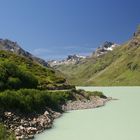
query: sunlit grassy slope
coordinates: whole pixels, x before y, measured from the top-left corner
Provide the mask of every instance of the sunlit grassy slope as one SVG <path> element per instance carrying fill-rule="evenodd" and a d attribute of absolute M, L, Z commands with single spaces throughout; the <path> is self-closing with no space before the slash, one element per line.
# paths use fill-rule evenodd
<path fill-rule="evenodd" d="M 129 86 L 127 85 L 135 86 L 140 85 L 140 35 L 138 30 L 137 33 L 131 40 L 124 44 L 116 48 L 112 51 L 108 53 L 97 58 L 92 57 L 80 62 L 79 64 L 72 65 L 64 65 L 58 66 L 55 68 L 59 70 L 67 77 L 68 81 L 72 84 L 79 85 L 86 85 L 107 86 Z"/>
<path fill-rule="evenodd" d="M 66 81 L 64 77 L 55 71 L 51 68 L 47 67 L 45 67 L 35 61 L 19 55 L 15 54 L 11 52 L 5 51 L 0 50 L 0 80 L 2 80 L 2 76 L 4 76 L 4 79 L 10 80 L 12 78 L 12 80 L 18 80 L 13 78 L 18 78 L 22 77 L 17 75 L 21 75 L 21 73 L 26 73 L 23 75 L 31 75 L 35 77 L 38 81 L 38 83 L 37 87 L 43 89 L 49 89 L 57 88 L 62 87 L 60 88 L 66 87 Z M 18 72 L 15 71 L 18 69 Z M 16 67 L 18 68 L 15 68 Z"/>

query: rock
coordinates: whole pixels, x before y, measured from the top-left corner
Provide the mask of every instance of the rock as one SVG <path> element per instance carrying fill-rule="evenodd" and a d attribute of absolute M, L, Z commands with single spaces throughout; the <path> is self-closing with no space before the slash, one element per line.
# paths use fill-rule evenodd
<path fill-rule="evenodd" d="M 26 130 L 25 129 L 22 125 L 18 127 L 20 128 L 18 129 L 22 130 Z"/>
<path fill-rule="evenodd" d="M 15 131 L 15 135 L 18 136 L 22 135 L 21 134 L 20 129 L 18 127 Z"/>
<path fill-rule="evenodd" d="M 54 118 L 59 118 L 62 114 L 59 112 L 55 112 L 53 115 Z"/>
<path fill-rule="evenodd" d="M 44 113 L 45 116 L 48 116 L 49 114 L 48 110 L 47 112 L 46 110 Z"/>
<path fill-rule="evenodd" d="M 4 112 L 4 119 L 3 121 L 7 128 L 11 128 L 9 129 L 15 132 L 16 139 L 18 140 L 33 139 L 35 134 L 38 133 L 40 133 L 46 129 L 51 128 L 52 126 L 52 122 L 54 119 L 53 113 L 58 116 L 59 113 L 57 113 L 55 114 L 55 112 L 50 110 L 49 108 L 49 112 L 47 111 L 45 111 L 43 115 L 36 114 L 35 117 L 29 117 L 29 115 L 26 119 L 26 116 L 22 115 L 24 116 L 20 115 L 20 116 L 11 112 Z"/>
<path fill-rule="evenodd" d="M 68 55 L 68 57 L 66 59 L 57 61 L 57 60 L 48 61 L 49 65 L 52 67 L 65 64 L 65 65 L 74 64 L 78 64 L 81 60 L 86 59 L 86 56 L 82 56 L 74 54 L 75 55 Z"/>
<path fill-rule="evenodd" d="M 10 118 L 14 115 L 12 112 L 4 112 L 5 117 Z"/>
<path fill-rule="evenodd" d="M 16 140 L 27 140 L 29 138 L 23 135 L 20 136 L 16 136 Z"/>
<path fill-rule="evenodd" d="M 30 134 L 35 134 L 37 132 L 37 128 L 33 127 L 30 127 L 26 128 L 27 133 Z"/>
<path fill-rule="evenodd" d="M 109 42 L 107 41 L 105 42 L 93 52 L 92 56 L 95 57 L 97 57 L 107 53 L 107 52 L 111 51 L 115 48 L 119 46 L 119 45 L 112 42 Z"/>

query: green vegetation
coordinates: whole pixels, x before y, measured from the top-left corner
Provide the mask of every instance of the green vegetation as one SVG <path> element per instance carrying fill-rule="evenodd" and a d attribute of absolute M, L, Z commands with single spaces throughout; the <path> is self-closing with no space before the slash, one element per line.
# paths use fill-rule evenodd
<path fill-rule="evenodd" d="M 39 89 L 57 89 L 72 88 L 66 82 L 65 78 L 60 74 L 57 71 L 57 73 L 51 68 L 45 67 L 39 64 L 35 61 L 25 57 L 21 56 L 18 55 L 11 52 L 1 50 L 0 53 L 0 90 L 8 89 L 12 89 L 12 88 L 16 89 L 23 88 L 35 88 L 37 87 Z"/>
<path fill-rule="evenodd" d="M 0 62 L 0 90 L 11 89 L 29 88 L 37 88 L 38 81 L 36 77 L 34 76 L 29 72 L 24 71 L 22 70 L 17 66 L 13 63 L 6 62 L 2 62 L 1 64 Z"/>
<path fill-rule="evenodd" d="M 50 108 L 50 109 L 58 111 L 62 111 L 61 106 L 61 105 L 66 103 L 69 100 L 76 100 L 84 97 L 88 99 L 92 95 L 96 96 L 105 97 L 101 92 L 86 92 L 83 90 L 77 90 L 76 91 L 75 86 L 68 85 L 65 79 L 59 71 L 55 71 L 51 68 L 47 67 L 45 67 L 39 64 L 34 60 L 18 55 L 8 51 L 2 51 L 1 49 L 0 54 L 0 116 L 4 116 L 2 114 L 6 111 L 8 111 L 18 113 L 25 115 L 41 113 L 47 109 L 45 108 Z M 15 140 L 14 135 L 2 125 L 0 123 L 0 140 Z"/>
<path fill-rule="evenodd" d="M 81 95 L 87 99 L 90 99 L 90 96 L 97 96 L 103 98 L 107 98 L 102 92 L 98 91 L 86 91 L 82 89 L 77 89 L 79 90 L 73 89 L 72 92 L 73 92 L 77 95 Z"/>
<path fill-rule="evenodd" d="M 38 112 L 44 109 L 47 107 L 51 108 L 55 110 L 60 110 L 60 105 L 65 103 L 68 100 L 72 99 L 73 97 L 70 91 L 52 91 L 44 90 L 28 89 L 21 89 L 16 91 L 14 90 L 7 90 L 0 93 L 0 104 L 1 110 L 12 110 L 27 113 L 36 112 L 36 111 Z"/>
<path fill-rule="evenodd" d="M 14 134 L 9 132 L 10 131 L 6 130 L 6 129 L 1 123 L 0 126 L 0 140 L 16 140 Z"/>
<path fill-rule="evenodd" d="M 52 68 L 42 66 L 37 62 L 34 60 L 12 53 L 12 52 L 0 50 L 0 116 L 6 111 L 10 111 L 20 113 L 20 114 L 24 113 L 25 117 L 28 114 L 35 113 L 39 113 L 45 110 L 47 106 L 53 110 L 61 111 L 60 105 L 64 103 L 68 100 L 72 98 L 72 96 L 69 91 L 59 91 L 59 89 L 68 89 L 74 87 L 67 84 L 65 79 L 59 72 L 55 72 Z M 1 125 L 0 126 L 0 140 L 15 140 L 13 135 Z M 56 89 L 54 90 L 56 91 L 52 91 L 49 89 Z M 58 90 L 57 92 L 56 90 L 57 88 Z"/>
<path fill-rule="evenodd" d="M 70 90 L 63 90 L 54 91 L 46 90 L 28 89 L 21 89 L 16 91 L 14 90 L 6 90 L 2 92 L 0 92 L 0 104 L 1 110 L 8 110 L 12 111 L 12 110 L 25 113 L 38 112 L 43 111 L 45 108 L 46 107 L 52 108 L 54 110 L 61 111 L 60 105 L 64 104 L 69 100 L 75 100 L 77 95 L 81 95 L 88 99 L 91 95 L 94 96 L 98 96 L 102 98 L 106 98 L 105 97 L 102 92 L 95 91 L 93 92 L 87 92 L 83 90 L 78 90 L 74 89 Z"/>
<path fill-rule="evenodd" d="M 116 48 L 112 51 L 99 57 L 92 57 L 82 61 L 78 64 L 64 65 L 60 65 L 56 67 L 56 69 L 61 71 L 67 78 L 70 84 L 78 85 L 82 85 L 87 86 L 85 85 L 108 86 L 140 86 L 140 60 L 139 62 L 140 56 L 140 32 L 139 34 L 137 30 L 137 36 L 135 36 L 128 42 L 119 47 Z"/>

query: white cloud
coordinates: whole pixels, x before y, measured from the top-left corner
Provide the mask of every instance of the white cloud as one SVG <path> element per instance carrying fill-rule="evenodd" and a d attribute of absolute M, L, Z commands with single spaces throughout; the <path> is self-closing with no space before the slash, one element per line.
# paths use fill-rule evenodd
<path fill-rule="evenodd" d="M 92 46 L 87 43 L 86 43 L 82 45 L 77 45 L 61 46 L 53 46 L 46 48 L 37 48 L 31 51 L 34 55 L 44 59 L 61 59 L 65 58 L 69 55 L 77 54 L 81 55 L 85 55 L 86 56 L 91 54 L 93 50 Z"/>
<path fill-rule="evenodd" d="M 35 49 L 31 52 L 35 55 L 39 55 L 47 53 L 52 53 L 52 51 L 46 48 L 37 48 Z"/>

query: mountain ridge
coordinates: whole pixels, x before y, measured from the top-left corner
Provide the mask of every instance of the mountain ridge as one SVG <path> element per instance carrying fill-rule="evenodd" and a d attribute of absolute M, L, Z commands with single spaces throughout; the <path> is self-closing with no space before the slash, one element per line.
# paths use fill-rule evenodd
<path fill-rule="evenodd" d="M 49 67 L 49 64 L 44 60 L 33 55 L 27 51 L 25 51 L 20 45 L 19 46 L 17 42 L 14 42 L 8 39 L 0 39 L 0 50 L 3 50 L 12 52 L 17 54 L 20 55 L 24 56 L 30 59 L 35 61 L 44 66 Z"/>
<path fill-rule="evenodd" d="M 80 62 L 82 60 L 86 58 L 86 56 L 83 56 L 75 54 L 73 55 L 68 55 L 66 59 L 60 60 L 54 60 L 48 61 L 48 64 L 52 67 L 59 65 L 63 65 L 63 64 L 67 65 L 72 64 L 76 64 Z"/>
<path fill-rule="evenodd" d="M 94 51 L 93 50 L 91 57 L 90 55 L 88 56 L 83 56 L 75 54 L 73 55 L 68 55 L 66 59 L 60 60 L 54 60 L 48 61 L 48 64 L 52 67 L 54 67 L 60 65 L 60 66 L 63 65 L 77 64 L 88 58 L 93 57 L 98 57 L 102 55 L 103 55 L 109 51 L 111 51 L 115 48 L 119 46 L 118 44 L 112 42 L 106 41 L 101 45 Z"/>

